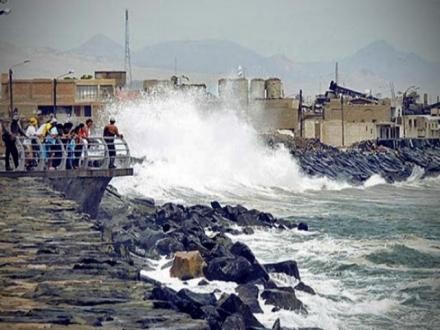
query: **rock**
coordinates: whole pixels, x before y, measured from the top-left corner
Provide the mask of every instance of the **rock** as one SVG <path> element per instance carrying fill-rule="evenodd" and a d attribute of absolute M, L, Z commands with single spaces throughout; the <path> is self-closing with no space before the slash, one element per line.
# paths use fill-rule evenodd
<path fill-rule="evenodd" d="M 243 228 L 243 233 L 247 235 L 251 235 L 254 234 L 254 230 L 250 227 L 247 227 Z"/>
<path fill-rule="evenodd" d="M 156 242 L 155 247 L 160 254 L 162 255 L 166 255 L 168 256 L 175 252 L 185 250 L 185 248 L 182 243 L 171 237 L 166 237 L 162 239 L 161 239 Z"/>
<path fill-rule="evenodd" d="M 204 279 L 202 279 L 202 280 L 198 282 L 198 286 L 205 286 L 209 284 L 209 282 Z"/>
<path fill-rule="evenodd" d="M 216 201 L 212 201 L 211 203 L 211 207 L 214 209 L 221 209 L 221 207 L 220 203 Z"/>
<path fill-rule="evenodd" d="M 239 298 L 247 305 L 248 305 L 252 313 L 263 313 L 258 301 L 258 294 L 259 292 L 257 286 L 252 284 L 245 284 L 237 287 L 235 290 L 238 294 Z"/>
<path fill-rule="evenodd" d="M 264 326 L 255 318 L 250 309 L 246 304 L 244 304 L 238 296 L 234 294 L 228 295 L 224 294 L 219 300 L 217 304 L 219 313 L 225 320 L 229 316 L 236 313 L 240 314 L 242 316 L 246 329 L 260 329 L 258 328 L 264 329 Z"/>
<path fill-rule="evenodd" d="M 298 290 L 306 292 L 312 295 L 314 295 L 316 294 L 314 290 L 309 286 L 303 283 L 304 282 L 299 282 L 294 288 L 296 290 Z"/>
<path fill-rule="evenodd" d="M 204 273 L 205 277 L 209 280 L 232 281 L 238 283 L 246 283 L 253 269 L 253 268 L 249 261 L 242 257 L 218 257 L 220 258 L 215 258 L 208 262 L 208 266 L 204 268 Z"/>
<path fill-rule="evenodd" d="M 259 264 L 254 255 L 248 246 L 240 242 L 235 242 L 230 249 L 232 254 L 246 258 L 251 264 L 253 269 L 251 273 L 247 276 L 247 281 L 254 281 L 261 278 L 267 281 L 269 277 L 265 269 Z"/>
<path fill-rule="evenodd" d="M 280 321 L 279 317 L 274 323 L 272 327 L 272 330 L 282 330 L 280 322 Z"/>
<path fill-rule="evenodd" d="M 292 310 L 296 311 L 305 312 L 305 308 L 300 300 L 297 299 L 293 289 L 294 288 L 287 288 L 267 289 L 262 292 L 261 297 L 265 300 L 265 304 L 269 304 L 287 310 Z"/>
<path fill-rule="evenodd" d="M 242 316 L 238 313 L 234 313 L 226 318 L 222 325 L 222 330 L 245 330 L 247 329 L 244 321 Z"/>
<path fill-rule="evenodd" d="M 235 255 L 236 256 L 240 256 L 246 258 L 250 263 L 254 263 L 256 261 L 255 257 L 253 253 L 248 246 L 241 242 L 237 241 L 232 245 L 230 249 L 231 253 Z"/>
<path fill-rule="evenodd" d="M 298 230 L 304 231 L 308 231 L 308 225 L 306 223 L 300 222 L 297 227 Z"/>
<path fill-rule="evenodd" d="M 276 272 L 277 273 L 283 273 L 287 275 L 295 277 L 296 279 L 300 280 L 300 276 L 296 261 L 291 260 L 287 260 L 289 261 L 285 261 L 276 263 L 264 264 L 265 269 L 270 273 Z"/>
<path fill-rule="evenodd" d="M 190 251 L 186 252 L 176 252 L 174 258 L 172 266 L 170 270 L 170 277 L 176 277 L 180 279 L 188 279 L 195 278 L 203 276 L 203 268 L 207 265 L 198 251 Z"/>

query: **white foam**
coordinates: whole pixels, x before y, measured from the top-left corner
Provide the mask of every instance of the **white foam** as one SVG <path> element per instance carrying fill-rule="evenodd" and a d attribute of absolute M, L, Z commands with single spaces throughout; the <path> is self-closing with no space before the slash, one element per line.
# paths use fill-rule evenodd
<path fill-rule="evenodd" d="M 120 130 L 129 142 L 133 156 L 146 159 L 143 163 L 135 166 L 135 177 L 115 180 L 115 185 L 123 192 L 134 192 L 149 196 L 161 201 L 178 199 L 186 194 L 198 196 L 210 196 L 219 199 L 225 197 L 232 199 L 235 195 L 242 196 L 250 194 L 273 198 L 280 189 L 289 192 L 302 192 L 307 190 L 340 189 L 350 187 L 350 184 L 335 182 L 324 177 L 320 178 L 311 178 L 301 173 L 297 163 L 283 146 L 273 149 L 268 147 L 261 142 L 255 129 L 238 115 L 236 109 L 223 109 L 215 111 L 201 107 L 191 96 L 177 95 L 166 99 L 145 98 L 136 102 L 112 104 L 107 109 L 115 116 Z"/>

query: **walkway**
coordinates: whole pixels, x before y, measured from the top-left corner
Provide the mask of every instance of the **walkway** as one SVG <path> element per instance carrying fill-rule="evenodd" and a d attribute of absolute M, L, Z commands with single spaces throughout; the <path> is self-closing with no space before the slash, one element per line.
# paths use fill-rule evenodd
<path fill-rule="evenodd" d="M 49 327 L 54 328 L 87 329 L 97 326 L 103 326 L 107 329 L 159 328 L 164 329 L 204 329 L 204 321 L 190 319 L 187 315 L 168 310 L 152 309 L 152 302 L 143 298 L 152 289 L 149 284 L 138 281 L 138 269 L 119 256 L 110 241 L 103 240 L 95 222 L 89 219 L 88 215 L 76 213 L 77 203 L 63 199 L 61 194 L 52 190 L 38 178 L 0 178 L 0 328 L 23 329 L 40 329 Z"/>

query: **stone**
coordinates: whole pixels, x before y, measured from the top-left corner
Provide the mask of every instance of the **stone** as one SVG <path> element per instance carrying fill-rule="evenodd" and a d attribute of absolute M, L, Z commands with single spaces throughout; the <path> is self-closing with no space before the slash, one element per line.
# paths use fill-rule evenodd
<path fill-rule="evenodd" d="M 174 258 L 172 266 L 170 270 L 170 277 L 176 277 L 180 279 L 190 279 L 194 278 L 203 277 L 203 269 L 206 265 L 206 264 L 199 251 L 190 251 L 186 252 L 176 252 Z"/>
<path fill-rule="evenodd" d="M 217 201 L 212 201 L 211 203 L 211 207 L 214 209 L 221 209 L 221 206 L 219 202 Z"/>
<path fill-rule="evenodd" d="M 205 277 L 209 280 L 232 281 L 238 283 L 246 283 L 253 269 L 253 268 L 249 261 L 242 257 L 219 257 L 208 261 L 208 266 L 204 269 L 204 273 Z"/>
<path fill-rule="evenodd" d="M 276 263 L 264 264 L 265 269 L 270 273 L 283 273 L 287 275 L 292 276 L 299 280 L 300 280 L 300 276 L 296 261 L 291 260 L 287 260 L 289 261 L 285 261 Z"/>
<path fill-rule="evenodd" d="M 245 324 L 245 329 L 264 329 L 264 327 L 255 317 L 252 313 L 249 307 L 245 304 L 242 301 L 237 295 L 233 294 L 228 295 L 224 293 L 217 303 L 219 313 L 225 319 L 229 316 L 233 314 L 237 313 L 241 315 Z"/>
<path fill-rule="evenodd" d="M 182 243 L 171 237 L 166 237 L 162 239 L 161 239 L 156 242 L 155 247 L 160 254 L 162 255 L 166 255 L 168 256 L 175 252 L 184 250 L 185 249 Z"/>
<path fill-rule="evenodd" d="M 314 290 L 314 289 L 307 285 L 302 282 L 300 282 L 293 288 L 296 290 L 298 290 L 306 292 L 312 295 L 314 295 L 316 294 Z"/>
<path fill-rule="evenodd" d="M 250 227 L 247 227 L 243 228 L 243 233 L 247 235 L 251 235 L 254 234 L 254 230 Z"/>
<path fill-rule="evenodd" d="M 308 231 L 308 225 L 306 223 L 300 222 L 297 227 L 298 230 L 303 231 Z"/>
<path fill-rule="evenodd" d="M 222 330 L 233 330 L 231 329 L 238 330 L 245 330 L 247 329 L 243 318 L 239 313 L 234 313 L 226 318 L 222 325 Z"/>
<path fill-rule="evenodd" d="M 261 297 L 265 300 L 265 304 L 269 304 L 282 309 L 289 310 L 299 311 L 304 313 L 306 311 L 304 306 L 302 302 L 298 299 L 297 299 L 293 288 L 278 288 L 276 289 L 266 289 L 262 292 Z"/>
<path fill-rule="evenodd" d="M 242 285 L 239 285 L 235 290 L 238 294 L 239 298 L 247 305 L 248 305 L 252 313 L 263 313 L 258 301 L 258 294 L 259 292 L 257 286 L 252 284 L 246 284 Z"/>

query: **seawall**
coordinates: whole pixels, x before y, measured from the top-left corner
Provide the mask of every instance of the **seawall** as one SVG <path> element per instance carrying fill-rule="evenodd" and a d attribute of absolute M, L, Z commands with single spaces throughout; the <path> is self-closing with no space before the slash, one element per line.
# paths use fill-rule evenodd
<path fill-rule="evenodd" d="M 103 235 L 98 224 L 86 214 L 78 212 L 79 202 L 65 199 L 63 194 L 52 189 L 40 178 L 0 178 L 0 328 L 17 329 L 30 329 L 56 327 L 83 329 L 98 327 L 113 329 L 131 328 L 200 329 L 206 328 L 206 321 L 191 319 L 187 314 L 161 309 L 153 309 L 153 302 L 143 297 L 151 295 L 152 285 L 138 280 L 139 268 L 123 256 L 115 249 L 111 239 Z M 74 190 L 76 183 L 65 183 L 70 187 L 65 191 Z M 81 184 L 91 183 L 86 181 Z"/>

